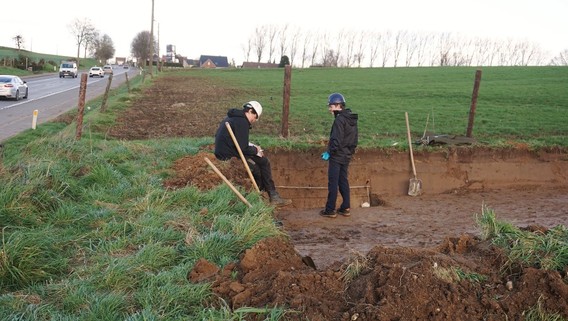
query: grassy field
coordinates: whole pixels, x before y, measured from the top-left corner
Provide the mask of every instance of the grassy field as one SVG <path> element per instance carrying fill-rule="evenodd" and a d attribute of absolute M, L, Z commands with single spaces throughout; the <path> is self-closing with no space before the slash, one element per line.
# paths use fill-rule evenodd
<path fill-rule="evenodd" d="M 329 117 L 325 117 L 327 112 L 326 101 L 328 95 L 333 92 L 341 92 L 346 98 L 348 106 L 359 115 L 359 127 L 362 146 L 388 146 L 404 137 L 406 130 L 404 112 L 408 112 L 414 137 L 421 137 L 428 121 L 428 130 L 437 134 L 466 135 L 476 71 L 476 68 L 378 68 L 374 69 L 319 69 L 293 70 L 291 85 L 290 134 L 303 140 L 328 136 Z M 506 145 L 511 141 L 520 141 L 532 146 L 556 145 L 567 146 L 565 138 L 568 134 L 568 67 L 492 67 L 483 69 L 472 135 L 479 141 L 497 145 Z M 253 90 L 251 96 L 260 101 L 267 111 L 279 119 L 281 113 L 284 73 L 282 69 L 272 70 L 196 70 L 195 73 L 221 78 Z"/>
<path fill-rule="evenodd" d="M 209 283 L 193 284 L 187 282 L 187 273 L 200 257 L 221 266 L 236 260 L 238 255 L 261 239 L 282 234 L 273 221 L 272 211 L 255 192 L 247 195 L 251 208 L 235 201 L 229 188 L 223 185 L 205 193 L 192 186 L 167 192 L 162 185 L 174 161 L 188 154 L 195 154 L 201 146 L 213 143 L 211 138 L 184 138 L 138 141 L 120 141 L 106 138 L 99 128 L 106 128 L 145 86 L 139 76 L 132 80 L 133 91 L 129 94 L 123 86 L 112 93 L 106 114 L 95 109 L 86 114 L 83 140 L 75 140 L 75 124 L 50 123 L 12 138 L 5 143 L 0 165 L 0 224 L 2 240 L 0 244 L 0 320 L 244 320 L 244 312 L 213 304 L 214 300 Z M 401 68 L 397 69 L 325 69 L 294 70 L 292 78 L 292 131 L 296 141 L 326 138 L 330 122 L 326 106 L 327 94 L 336 91 L 344 93 L 351 108 L 360 115 L 362 144 L 366 146 L 385 146 L 405 138 L 404 111 L 410 112 L 415 137 L 422 132 L 428 115 L 435 132 L 464 135 L 475 73 L 473 68 Z M 474 132 L 476 137 L 498 144 L 506 144 L 510 140 L 530 142 L 534 146 L 566 145 L 568 96 L 568 68 L 535 67 L 531 68 L 492 68 L 484 70 Z M 190 72 L 210 77 L 221 77 L 230 84 L 246 88 L 266 106 L 267 117 L 280 117 L 283 70 L 200 70 Z M 266 316 L 265 320 L 281 320 L 280 309 L 248 309 L 249 313 Z M 90 106 L 100 106 L 96 100 Z"/>
<path fill-rule="evenodd" d="M 4 59 L 8 60 L 17 59 L 21 56 L 28 58 L 28 63 L 36 62 L 37 63 L 42 60 L 45 61 L 45 66 L 41 72 L 53 72 L 57 71 L 61 61 L 73 60 L 77 59 L 74 57 L 46 54 L 23 50 L 17 51 L 19 50 L 13 48 L 0 46 L 0 74 L 9 74 L 21 76 L 32 75 L 34 72 L 15 68 L 7 67 L 1 63 Z M 91 58 L 82 58 L 80 61 L 81 69 L 85 68 L 87 69 L 96 64 L 95 60 Z"/>

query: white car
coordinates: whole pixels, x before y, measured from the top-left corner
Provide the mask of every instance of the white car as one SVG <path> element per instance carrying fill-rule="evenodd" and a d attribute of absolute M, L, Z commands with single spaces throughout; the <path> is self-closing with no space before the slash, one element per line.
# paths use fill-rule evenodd
<path fill-rule="evenodd" d="M 111 65 L 106 65 L 104 66 L 103 67 L 104 73 L 107 74 L 113 74 L 113 69 Z"/>
<path fill-rule="evenodd" d="M 0 75 L 0 97 L 13 99 L 17 101 L 24 97 L 24 99 L 28 98 L 28 87 L 26 82 L 19 77 L 14 75 Z"/>
<path fill-rule="evenodd" d="M 94 66 L 90 68 L 89 73 L 89 77 L 93 77 L 95 76 L 100 77 L 104 77 L 105 74 L 103 68 L 96 66 Z"/>

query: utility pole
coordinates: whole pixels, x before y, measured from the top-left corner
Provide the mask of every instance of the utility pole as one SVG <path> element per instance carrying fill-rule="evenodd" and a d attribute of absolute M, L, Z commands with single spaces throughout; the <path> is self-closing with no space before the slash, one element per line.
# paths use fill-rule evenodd
<path fill-rule="evenodd" d="M 152 6 L 151 21 L 150 40 L 150 55 L 149 74 L 152 75 L 153 75 L 153 66 L 154 46 L 154 38 L 153 34 L 154 24 L 154 0 L 152 0 Z"/>
<path fill-rule="evenodd" d="M 157 68 L 156 73 L 160 72 L 161 70 L 161 64 L 160 47 L 160 25 L 159 21 L 155 20 L 157 22 L 158 30 L 157 45 L 158 47 L 156 51 L 157 51 L 157 58 L 158 56 L 157 63 Z"/>

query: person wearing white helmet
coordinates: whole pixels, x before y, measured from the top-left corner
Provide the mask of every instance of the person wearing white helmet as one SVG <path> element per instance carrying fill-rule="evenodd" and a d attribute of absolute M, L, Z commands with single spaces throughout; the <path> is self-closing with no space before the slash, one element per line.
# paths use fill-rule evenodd
<path fill-rule="evenodd" d="M 283 206 L 291 204 L 291 200 L 282 198 L 276 190 L 272 175 L 271 167 L 269 159 L 263 155 L 263 151 L 260 146 L 255 145 L 249 142 L 249 132 L 255 122 L 258 121 L 263 111 L 262 105 L 257 101 L 249 101 L 243 105 L 242 109 L 233 108 L 229 110 L 226 117 L 221 121 L 215 135 L 215 149 L 214 153 L 217 159 L 222 160 L 228 160 L 234 157 L 239 158 L 240 156 L 236 147 L 225 124 L 228 121 L 243 154 L 247 160 L 259 189 L 268 193 L 271 204 L 277 206 Z"/>

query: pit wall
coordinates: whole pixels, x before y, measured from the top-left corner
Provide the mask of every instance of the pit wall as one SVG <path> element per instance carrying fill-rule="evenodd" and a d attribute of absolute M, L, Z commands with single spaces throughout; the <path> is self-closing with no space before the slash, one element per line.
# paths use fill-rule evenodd
<path fill-rule="evenodd" d="M 413 152 L 418 179 L 422 181 L 422 198 L 436 194 L 513 188 L 564 187 L 568 186 L 568 154 L 564 151 L 547 151 L 531 152 L 526 150 L 506 149 L 492 149 L 465 147 L 449 147 L 432 151 L 420 150 Z M 349 179 L 351 187 L 352 208 L 367 202 L 374 206 L 390 196 L 408 195 L 409 181 L 413 176 L 409 153 L 405 151 L 391 150 L 358 150 L 354 156 L 349 169 Z M 325 206 L 327 194 L 327 162 L 320 159 L 322 150 L 318 150 L 298 152 L 276 150 L 267 153 L 272 165 L 273 175 L 277 188 L 282 196 L 293 200 L 293 208 L 316 208 Z M 338 195 L 338 206 L 341 199 Z"/>

